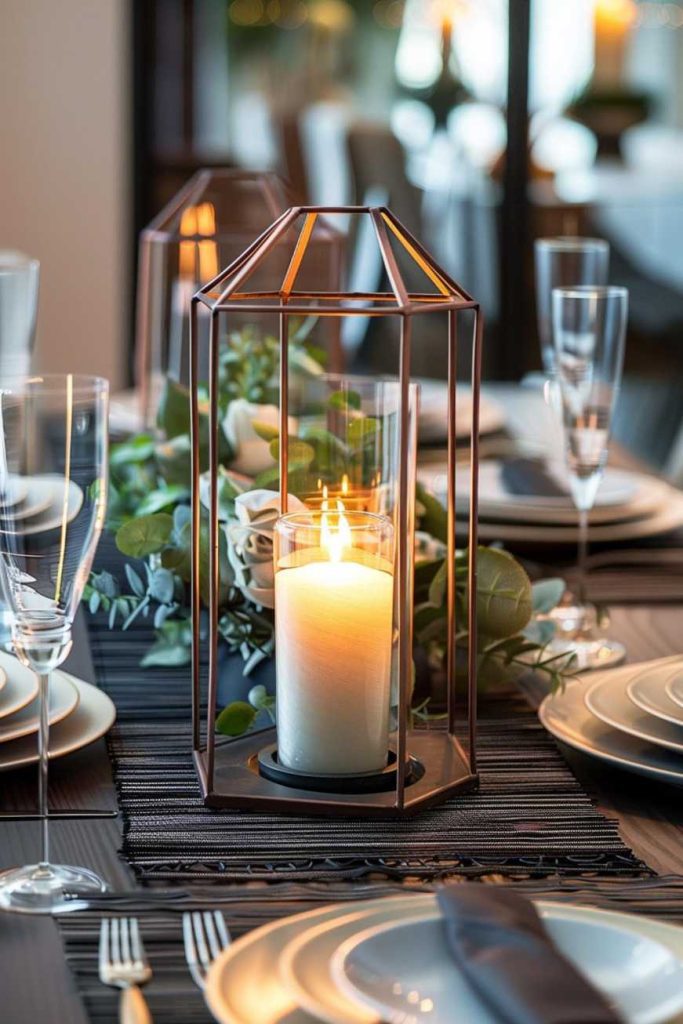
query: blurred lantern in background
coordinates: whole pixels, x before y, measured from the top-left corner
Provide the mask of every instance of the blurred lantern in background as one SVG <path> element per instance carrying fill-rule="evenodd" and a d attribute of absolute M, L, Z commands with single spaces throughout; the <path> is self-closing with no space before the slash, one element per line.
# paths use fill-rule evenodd
<path fill-rule="evenodd" d="M 226 169 L 203 169 L 196 174 L 140 235 L 136 336 L 136 392 L 128 404 L 129 420 L 126 426 L 154 427 L 160 402 L 169 381 L 187 389 L 189 382 L 189 316 L 191 295 L 217 275 L 219 267 L 229 266 L 261 232 L 290 205 L 285 185 L 275 174 Z M 330 229 L 322 228 L 315 234 L 316 262 L 320 288 L 338 285 L 341 262 L 341 238 Z M 200 314 L 200 374 L 205 381 L 207 374 L 209 318 Z M 340 354 L 337 339 L 328 332 L 325 339 L 330 369 L 340 369 Z M 123 422 L 124 403 L 114 401 L 113 410 Z M 246 322 L 233 323 L 236 330 L 246 327 Z"/>

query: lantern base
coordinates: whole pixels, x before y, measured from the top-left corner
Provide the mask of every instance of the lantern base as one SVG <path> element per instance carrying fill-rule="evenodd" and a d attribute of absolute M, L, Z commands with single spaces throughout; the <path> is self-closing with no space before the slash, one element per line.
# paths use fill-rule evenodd
<path fill-rule="evenodd" d="M 321 774 L 298 771 L 285 766 L 278 760 L 277 746 L 273 744 L 261 750 L 257 757 L 259 774 L 265 778 L 283 785 L 314 792 L 352 794 L 392 790 L 396 788 L 397 758 L 395 750 L 389 749 L 387 759 L 387 765 L 379 771 L 351 774 Z M 413 757 L 409 754 L 406 761 L 405 785 L 410 785 L 424 774 L 424 767 Z"/>
<path fill-rule="evenodd" d="M 194 750 L 194 760 L 204 802 L 207 807 L 273 813 L 284 813 L 342 818 L 398 818 L 410 816 L 459 794 L 476 790 L 480 782 L 457 740 L 445 731 L 427 730 L 408 731 L 407 746 L 410 751 L 411 773 L 407 778 L 402 801 L 397 799 L 395 762 L 390 788 L 351 791 L 346 785 L 343 791 L 305 788 L 300 778 L 296 781 L 288 775 L 287 782 L 262 774 L 262 763 L 268 761 L 267 753 L 275 749 L 276 732 L 274 727 L 232 740 L 217 741 L 214 752 L 213 778 L 210 777 L 206 749 Z"/>

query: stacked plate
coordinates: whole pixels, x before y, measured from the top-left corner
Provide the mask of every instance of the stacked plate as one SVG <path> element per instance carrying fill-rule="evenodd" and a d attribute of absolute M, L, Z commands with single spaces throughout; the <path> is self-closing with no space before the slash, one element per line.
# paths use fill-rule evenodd
<path fill-rule="evenodd" d="M 560 465 L 549 465 L 526 463 L 527 482 L 526 493 L 516 493 L 512 486 L 514 461 L 491 459 L 480 462 L 479 481 L 479 533 L 482 541 L 557 544 L 578 543 L 577 513 L 567 489 L 565 469 Z M 655 477 L 632 471 L 608 468 L 601 484 L 594 509 L 590 516 L 590 539 L 594 542 L 626 542 L 675 530 L 683 525 L 683 493 Z M 470 486 L 468 465 L 462 464 L 456 469 L 456 516 L 464 532 L 469 511 Z M 447 478 L 442 466 L 426 465 L 419 470 L 420 481 L 445 502 Z M 538 480 L 538 493 L 533 493 L 534 477 Z"/>
<path fill-rule="evenodd" d="M 438 380 L 420 379 L 420 410 L 418 424 L 420 442 L 424 444 L 438 444 L 447 441 L 448 405 L 448 391 L 446 383 Z M 482 395 L 480 400 L 479 421 L 479 434 L 494 433 L 503 429 L 505 425 L 505 413 L 503 407 L 486 395 Z M 460 439 L 468 438 L 471 433 L 472 407 L 471 389 L 466 385 L 459 384 L 457 388 L 456 403 L 456 436 Z"/>
<path fill-rule="evenodd" d="M 50 729 L 49 758 L 57 758 L 78 750 L 102 736 L 114 724 L 115 708 L 110 699 L 99 689 L 58 669 L 51 675 L 49 699 L 49 717 Z M 37 738 L 39 723 L 38 677 L 9 654 L 0 652 L 0 772 L 25 766 L 38 761 Z"/>
<path fill-rule="evenodd" d="M 25 535 L 41 533 L 62 527 L 65 507 L 67 522 L 71 522 L 79 513 L 83 502 L 83 492 L 75 482 L 69 480 L 66 495 L 64 478 L 56 473 L 32 476 L 14 477 L 0 506 L 0 514 L 2 521 L 0 532 Z"/>
<path fill-rule="evenodd" d="M 544 725 L 558 739 L 572 747 L 633 772 L 678 785 L 683 785 L 683 657 L 677 656 L 641 665 L 627 666 L 611 671 L 591 674 L 588 678 L 569 683 L 564 692 L 545 698 L 538 714 Z"/>
<path fill-rule="evenodd" d="M 449 1024 L 455 1019 L 472 1024 L 492 1024 L 493 1017 L 468 986 L 448 951 L 434 895 L 396 897 L 332 906 L 288 918 L 253 931 L 228 947 L 216 960 L 208 976 L 205 995 L 215 1019 L 223 1024 L 306 1024 L 320 1020 L 332 1024 L 369 1024 L 380 1020 L 405 1024 Z M 624 914 L 542 902 L 536 904 L 556 945 L 594 985 L 606 995 L 627 1024 L 658 1024 L 683 1011 L 683 929 Z"/>

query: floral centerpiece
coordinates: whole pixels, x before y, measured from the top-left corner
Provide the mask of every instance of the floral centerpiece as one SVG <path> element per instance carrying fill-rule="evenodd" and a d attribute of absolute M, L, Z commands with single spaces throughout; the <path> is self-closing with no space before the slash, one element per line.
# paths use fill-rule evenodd
<path fill-rule="evenodd" d="M 219 510 L 220 613 L 219 630 L 227 654 L 242 658 L 240 675 L 247 680 L 243 700 L 230 700 L 217 719 L 218 730 L 233 736 L 250 728 L 260 712 L 274 716 L 274 693 L 257 675 L 274 654 L 273 529 L 279 514 L 277 372 L 279 349 L 278 340 L 248 328 L 234 334 L 220 355 Z M 118 548 L 126 558 L 124 581 L 105 571 L 93 573 L 84 595 L 92 612 L 106 611 L 110 627 L 129 628 L 140 616 L 151 617 L 156 637 L 141 661 L 143 666 L 178 666 L 190 663 L 192 634 L 189 594 L 191 550 L 189 393 L 169 379 L 158 410 L 158 437 L 143 433 L 112 447 L 109 520 Z M 556 687 L 572 669 L 566 655 L 550 655 L 546 649 L 554 628 L 545 616 L 560 599 L 565 586 L 561 580 L 546 580 L 532 586 L 523 568 L 507 551 L 481 547 L 478 562 L 478 620 L 479 682 L 483 686 L 509 679 L 532 667 L 545 673 Z M 415 700 L 414 715 L 429 718 L 437 706 L 446 646 L 446 512 L 440 502 L 418 485 L 417 506 L 419 526 L 415 588 L 415 639 L 432 683 L 426 696 Z M 289 463 L 291 489 L 304 494 L 309 480 L 336 479 L 363 464 L 365 448 L 379 425 L 359 412 L 350 392 L 330 396 L 341 414 L 352 417 L 351 444 L 342 447 L 327 431 L 302 427 L 290 418 Z M 301 376 L 316 377 L 323 373 L 323 355 L 310 344 L 310 320 L 293 334 L 290 344 L 291 367 Z M 457 553 L 456 578 L 460 621 L 466 622 L 467 552 Z M 200 562 L 208 565 L 208 512 L 200 536 Z M 465 673 L 467 632 L 460 631 L 455 639 Z M 201 505 L 208 506 L 208 483 L 202 475 Z M 306 507 L 294 494 L 289 497 L 290 511 Z M 199 424 L 208 450 L 208 417 Z"/>

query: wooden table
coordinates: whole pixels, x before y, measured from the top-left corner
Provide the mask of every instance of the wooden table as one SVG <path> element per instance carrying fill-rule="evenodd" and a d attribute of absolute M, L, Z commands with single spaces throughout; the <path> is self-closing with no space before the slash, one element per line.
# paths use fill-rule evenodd
<path fill-rule="evenodd" d="M 54 920 L 0 914 L 0 983 L 2 1024 L 87 1024 L 87 1019 L 64 962 L 59 934 Z M 603 813 L 618 820 L 622 837 L 635 853 L 659 873 L 683 875 L 683 802 L 680 789 L 652 782 L 607 766 L 578 752 L 565 751 L 580 780 L 596 798 Z M 119 823 L 113 819 L 90 821 L 55 821 L 51 826 L 53 860 L 90 866 L 116 888 L 130 888 L 135 884 L 130 872 L 118 857 Z M 104 740 L 51 766 L 51 808 L 115 808 L 115 797 Z M 629 660 L 635 662 L 679 652 L 683 645 L 683 606 L 638 607 L 613 607 L 610 634 L 626 643 Z M 0 868 L 34 861 L 39 848 L 39 823 L 1 821 L 0 826 Z M 0 809 L 9 810 L 34 806 L 36 787 L 35 770 L 0 775 Z M 93 678 L 84 626 L 80 622 L 74 652 L 66 667 L 87 680 Z M 517 413 L 532 429 L 533 407 L 516 390 Z"/>

